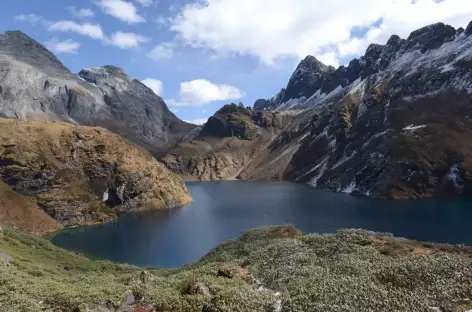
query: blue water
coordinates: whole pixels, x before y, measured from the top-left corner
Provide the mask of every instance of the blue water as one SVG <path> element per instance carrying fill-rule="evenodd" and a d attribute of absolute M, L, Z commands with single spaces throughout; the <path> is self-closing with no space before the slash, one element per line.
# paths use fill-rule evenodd
<path fill-rule="evenodd" d="M 293 224 L 305 232 L 332 232 L 342 228 L 363 228 L 376 231 L 389 232 L 396 235 L 418 240 L 468 244 L 472 246 L 472 233 L 469 228 L 472 217 L 472 200 L 459 199 L 447 200 L 384 201 L 321 191 L 303 185 L 280 182 L 264 182 L 225 181 L 191 183 L 187 185 L 194 201 L 191 205 L 176 209 L 168 209 L 151 212 L 123 214 L 118 223 L 82 228 L 65 230 L 52 239 L 53 243 L 62 247 L 83 253 L 93 258 L 101 258 L 143 266 L 149 266 L 165 268 L 176 267 L 199 259 L 224 240 L 237 237 L 245 230 L 264 225 Z"/>

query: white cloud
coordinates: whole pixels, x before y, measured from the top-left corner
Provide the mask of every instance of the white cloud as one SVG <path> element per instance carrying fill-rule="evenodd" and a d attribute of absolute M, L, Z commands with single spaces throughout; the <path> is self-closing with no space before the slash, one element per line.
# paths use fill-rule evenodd
<path fill-rule="evenodd" d="M 140 35 L 135 33 L 118 31 L 112 34 L 110 38 L 105 35 L 100 25 L 96 24 L 82 23 L 84 24 L 77 23 L 73 21 L 60 21 L 50 25 L 47 30 L 51 31 L 74 32 L 89 37 L 93 39 L 101 40 L 105 44 L 110 44 L 120 48 L 125 49 L 134 48 L 138 46 L 142 43 L 148 43 L 151 39 Z"/>
<path fill-rule="evenodd" d="M 184 120 L 185 122 L 197 125 L 201 125 L 205 124 L 208 120 L 208 118 L 199 118 L 201 119 L 189 120 Z"/>
<path fill-rule="evenodd" d="M 130 24 L 145 22 L 145 18 L 138 14 L 138 10 L 133 3 L 122 0 L 100 0 L 96 3 L 108 14 L 122 21 L 126 22 Z"/>
<path fill-rule="evenodd" d="M 153 4 L 153 0 L 136 0 L 136 2 L 140 3 L 142 6 L 147 7 L 152 5 Z"/>
<path fill-rule="evenodd" d="M 73 54 L 77 54 L 80 47 L 80 43 L 70 39 L 62 41 L 60 41 L 56 38 L 53 38 L 45 43 L 45 45 L 48 49 L 57 54 L 66 53 Z"/>
<path fill-rule="evenodd" d="M 72 21 L 60 21 L 55 23 L 54 23 L 48 27 L 49 32 L 50 31 L 75 32 L 88 37 L 95 39 L 102 40 L 107 40 L 100 25 L 96 24 L 88 24 L 90 23 L 79 24 Z"/>
<path fill-rule="evenodd" d="M 160 16 L 154 19 L 155 23 L 159 25 L 159 26 L 166 27 L 170 24 L 172 20 L 171 19 L 167 17 Z"/>
<path fill-rule="evenodd" d="M 72 15 L 77 18 L 93 18 L 95 15 L 94 11 L 92 9 L 88 8 L 84 8 L 78 9 L 75 7 L 69 7 L 69 10 Z"/>
<path fill-rule="evenodd" d="M 42 18 L 41 16 L 34 14 L 22 14 L 14 17 L 15 20 L 20 21 L 27 22 L 33 25 L 36 25 Z"/>
<path fill-rule="evenodd" d="M 113 34 L 110 39 L 110 43 L 122 49 L 134 48 L 138 46 L 142 43 L 146 43 L 150 41 L 152 39 L 136 34 L 137 33 L 123 32 L 118 31 Z"/>
<path fill-rule="evenodd" d="M 222 84 L 214 84 L 207 80 L 201 79 L 180 83 L 179 98 L 178 102 L 172 99 L 165 101 L 171 106 L 177 107 L 200 106 L 207 104 L 214 101 L 223 101 L 240 99 L 245 96 L 244 92 L 233 86 Z"/>
<path fill-rule="evenodd" d="M 367 45 L 371 42 L 385 43 L 392 33 L 406 38 L 411 31 L 429 24 L 442 21 L 456 27 L 467 25 L 472 15 L 472 0 L 359 0 L 355 1 L 337 0 L 213 0 L 203 0 L 195 3 L 186 5 L 172 23 L 171 29 L 177 32 L 183 41 L 195 47 L 207 48 L 218 53 L 232 53 L 257 56 L 264 62 L 270 64 L 279 58 L 288 56 L 302 58 L 309 54 L 325 58 L 326 62 L 336 65 L 341 57 L 354 56 L 364 52 Z M 352 27 L 370 27 L 381 19 L 381 25 L 370 30 L 364 38 L 351 39 Z"/>
<path fill-rule="evenodd" d="M 142 83 L 148 87 L 157 95 L 161 96 L 163 93 L 163 85 L 162 81 L 156 79 L 150 78 L 148 78 L 141 81 L 141 83 Z"/>
<path fill-rule="evenodd" d="M 172 57 L 173 55 L 173 44 L 169 42 L 165 42 L 158 45 L 153 48 L 147 55 L 150 58 L 154 60 L 168 59 Z"/>

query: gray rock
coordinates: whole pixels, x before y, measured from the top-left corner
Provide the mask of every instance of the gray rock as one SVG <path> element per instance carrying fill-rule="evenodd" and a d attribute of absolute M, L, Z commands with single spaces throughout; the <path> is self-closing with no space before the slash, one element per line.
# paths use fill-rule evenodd
<path fill-rule="evenodd" d="M 10 266 L 11 264 L 11 260 L 12 260 L 10 256 L 7 254 L 3 252 L 0 252 L 0 264 L 7 265 L 5 266 Z"/>
<path fill-rule="evenodd" d="M 206 297 L 210 297 L 211 295 L 209 288 L 202 283 L 200 282 L 194 282 L 190 284 L 187 290 L 187 294 L 192 295 L 201 295 Z"/>
<path fill-rule="evenodd" d="M 119 308 L 116 312 L 129 312 L 133 310 L 135 306 L 136 303 L 135 298 L 132 292 L 133 291 L 128 290 L 122 295 L 123 299 L 121 304 Z"/>
<path fill-rule="evenodd" d="M 308 58 L 302 61 L 290 79 L 284 96 L 277 95 L 267 100 L 258 100 L 255 106 L 256 110 L 273 110 L 298 116 L 290 127 L 294 130 L 279 133 L 264 153 L 260 153 L 252 163 L 239 171 L 239 176 L 248 179 L 281 179 L 306 183 L 324 190 L 383 198 L 422 198 L 448 196 L 472 196 L 472 186 L 469 141 L 472 131 L 471 107 L 472 97 L 472 21 L 465 31 L 440 23 L 427 26 L 412 32 L 406 40 L 393 34 L 385 45 L 371 44 L 363 56 L 333 71 L 323 67 L 315 58 Z"/>
<path fill-rule="evenodd" d="M 139 279 L 140 282 L 145 284 L 151 282 L 156 279 L 155 278 L 154 275 L 148 271 L 144 270 L 140 272 Z"/>
<path fill-rule="evenodd" d="M 43 119 L 53 121 L 62 121 L 85 125 L 102 126 L 119 134 L 153 152 L 163 151 L 188 135 L 197 127 L 180 120 L 170 111 L 162 99 L 142 83 L 126 74 L 122 69 L 112 66 L 94 67 L 81 70 L 78 75 L 71 73 L 53 54 L 40 44 L 19 31 L 8 31 L 0 36 L 0 117 L 24 119 Z"/>
<path fill-rule="evenodd" d="M 422 28 L 412 32 L 406 40 L 392 34 L 386 45 L 372 44 L 367 48 L 365 55 L 350 62 L 348 66 L 341 66 L 336 70 L 323 64 L 311 55 L 301 61 L 289 81 L 286 89 L 272 98 L 265 100 L 257 100 L 253 107 L 258 110 L 284 110 L 290 108 L 300 108 L 313 107 L 319 104 L 319 100 L 323 94 L 327 95 L 339 88 L 345 88 L 358 79 L 364 79 L 371 75 L 381 73 L 394 63 L 403 57 L 407 58 L 408 54 L 417 53 L 421 54 L 438 49 L 446 43 L 462 39 L 457 36 L 457 30 L 450 26 L 439 22 Z M 467 37 L 472 33 L 472 21 L 464 32 Z M 336 101 L 336 98 L 329 98 Z M 315 96 L 318 92 L 319 96 Z"/>

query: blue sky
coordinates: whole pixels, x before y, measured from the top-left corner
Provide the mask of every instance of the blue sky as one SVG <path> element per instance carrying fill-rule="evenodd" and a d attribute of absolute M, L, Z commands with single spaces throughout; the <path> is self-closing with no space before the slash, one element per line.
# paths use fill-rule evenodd
<path fill-rule="evenodd" d="M 322 0 L 198 0 L 177 1 L 161 0 L 4 0 L 0 14 L 0 31 L 19 29 L 50 48 L 71 71 L 78 72 L 81 68 L 109 64 L 121 67 L 129 74 L 153 87 L 180 118 L 191 121 L 204 120 L 225 103 L 242 101 L 245 105 L 252 105 L 256 99 L 271 97 L 285 86 L 297 63 L 308 54 L 314 55 L 327 64 L 338 66 L 363 53 L 370 42 L 384 43 L 393 32 L 405 38 L 413 29 L 442 20 L 456 27 L 467 25 L 472 15 L 472 0 L 357 0 L 334 0 L 329 2 Z"/>

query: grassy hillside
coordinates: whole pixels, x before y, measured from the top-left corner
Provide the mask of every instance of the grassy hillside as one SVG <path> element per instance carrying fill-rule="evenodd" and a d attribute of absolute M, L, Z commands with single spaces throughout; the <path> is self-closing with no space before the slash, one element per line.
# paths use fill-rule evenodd
<path fill-rule="evenodd" d="M 161 208 L 174 208 L 191 202 L 191 198 L 181 178 L 171 172 L 144 150 L 109 131 L 99 127 L 74 126 L 66 123 L 56 123 L 37 121 L 20 121 L 0 118 L 0 180 L 17 192 L 40 205 L 48 214 L 65 227 L 105 222 L 116 220 L 118 212 L 134 210 L 149 210 Z M 17 205 L 11 205 L 10 210 L 14 209 Z M 8 224 L 13 224 L 8 220 L 4 220 Z"/>
<path fill-rule="evenodd" d="M 7 185 L 0 180 L 0 223 L 10 224 L 30 233 L 35 233 L 39 235 L 43 235 L 60 229 L 63 227 L 51 217 L 44 212 L 35 201 L 14 191 Z"/>
<path fill-rule="evenodd" d="M 0 311 L 135 311 L 186 311 L 401 311 L 433 311 L 429 308 L 443 306 L 446 311 L 462 312 L 472 309 L 472 248 L 415 242 L 360 230 L 346 230 L 333 234 L 303 234 L 293 227 L 286 226 L 256 229 L 246 233 L 240 238 L 223 243 L 198 262 L 177 270 L 150 270 L 100 261 L 92 261 L 80 255 L 63 250 L 40 238 L 6 227 L 0 239 Z"/>

